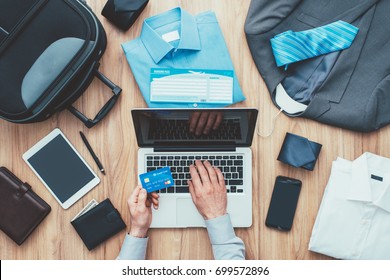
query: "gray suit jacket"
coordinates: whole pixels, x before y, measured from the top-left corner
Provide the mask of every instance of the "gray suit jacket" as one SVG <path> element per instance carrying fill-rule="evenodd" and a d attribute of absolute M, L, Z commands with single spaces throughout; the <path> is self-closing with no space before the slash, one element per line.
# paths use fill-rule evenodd
<path fill-rule="evenodd" d="M 358 26 L 359 31 L 351 47 L 340 52 L 324 81 L 314 92 L 311 100 L 306 110 L 302 113 L 294 115 L 312 119 L 328 124 L 353 130 L 366 132 L 378 129 L 390 123 L 390 0 L 252 0 L 245 25 L 245 30 L 248 44 L 255 62 L 260 73 L 264 79 L 272 98 L 275 104 L 274 98 L 276 86 L 295 70 L 291 66 L 286 72 L 283 67 L 278 68 L 275 62 L 270 43 L 272 37 L 287 30 L 300 31 L 320 26 L 340 19 Z M 310 59 L 298 63 L 299 68 L 310 63 Z"/>

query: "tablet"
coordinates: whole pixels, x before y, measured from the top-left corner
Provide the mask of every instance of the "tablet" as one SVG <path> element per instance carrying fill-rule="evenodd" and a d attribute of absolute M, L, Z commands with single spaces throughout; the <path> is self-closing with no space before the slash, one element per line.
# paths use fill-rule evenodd
<path fill-rule="evenodd" d="M 68 208 L 98 184 L 100 180 L 90 167 L 80 155 L 61 131 L 57 128 L 55 129 L 31 148 L 22 156 L 25 161 L 64 209 Z"/>

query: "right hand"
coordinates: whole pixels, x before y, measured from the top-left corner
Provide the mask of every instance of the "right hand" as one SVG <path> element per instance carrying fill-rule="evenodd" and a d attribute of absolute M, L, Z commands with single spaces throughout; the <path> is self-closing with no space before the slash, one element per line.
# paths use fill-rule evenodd
<path fill-rule="evenodd" d="M 203 164 L 200 160 L 196 160 L 196 169 L 194 165 L 189 166 L 192 180 L 188 181 L 190 193 L 193 201 L 196 207 L 205 220 L 213 219 L 226 214 L 227 212 L 227 196 L 225 182 L 222 172 L 218 168 L 214 167 L 206 160 Z"/>

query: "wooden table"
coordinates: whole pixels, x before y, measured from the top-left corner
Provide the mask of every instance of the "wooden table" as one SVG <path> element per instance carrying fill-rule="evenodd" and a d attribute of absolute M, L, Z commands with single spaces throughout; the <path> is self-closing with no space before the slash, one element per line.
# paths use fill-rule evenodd
<path fill-rule="evenodd" d="M 42 123 L 18 125 L 0 120 L 0 165 L 7 167 L 23 180 L 29 182 L 37 193 L 51 205 L 52 212 L 22 246 L 18 246 L 0 231 L 0 259 L 114 259 L 118 255 L 125 233 L 121 232 L 91 252 L 87 250 L 69 222 L 92 197 L 100 201 L 108 197 L 118 209 L 125 221 L 129 224 L 129 215 L 126 201 L 137 182 L 137 144 L 130 114 L 130 108 L 146 106 L 123 53 L 120 44 L 138 37 L 145 18 L 166 11 L 179 5 L 192 14 L 208 10 L 215 12 L 224 35 L 242 90 L 248 99 L 236 107 L 255 107 L 260 110 L 259 129 L 265 134 L 270 130 L 273 116 L 279 111 L 272 103 L 265 85 L 256 68 L 247 45 L 243 28 L 250 0 L 184 0 L 180 1 L 166 0 L 151 0 L 135 24 L 125 33 L 118 30 L 99 14 L 106 0 L 87 0 L 98 16 L 106 30 L 108 38 L 107 49 L 101 61 L 101 71 L 124 89 L 118 104 L 103 122 L 90 130 L 68 112 L 62 112 Z M 246 243 L 246 259 L 327 259 L 328 257 L 308 251 L 309 238 L 329 175 L 332 161 L 338 156 L 352 160 L 367 151 L 390 157 L 390 146 L 387 141 L 390 135 L 390 127 L 368 134 L 357 133 L 298 118 L 294 119 L 281 114 L 278 118 L 274 133 L 266 139 L 255 135 L 252 147 L 253 153 L 253 225 L 247 229 L 237 229 L 236 234 Z M 56 127 L 60 128 L 101 178 L 101 183 L 68 210 L 62 209 L 22 159 L 22 154 Z M 147 259 L 213 259 L 206 229 L 151 229 Z M 288 176 L 302 180 L 303 185 L 293 227 L 289 233 L 268 229 L 264 223 L 276 175 Z M 286 132 L 296 133 L 323 144 L 319 160 L 313 172 L 287 166 L 276 160 Z M 110 97 L 109 90 L 96 79 L 84 94 L 74 105 L 89 116 L 93 116 Z M 108 175 L 102 176 L 78 134 L 81 129 L 87 136 L 106 169 Z"/>

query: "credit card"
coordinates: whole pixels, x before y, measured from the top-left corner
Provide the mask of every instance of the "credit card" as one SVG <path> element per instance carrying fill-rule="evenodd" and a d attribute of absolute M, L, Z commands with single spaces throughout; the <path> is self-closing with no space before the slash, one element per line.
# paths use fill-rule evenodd
<path fill-rule="evenodd" d="M 165 167 L 165 168 L 158 169 L 147 173 L 141 174 L 139 176 L 142 186 L 148 193 L 172 186 L 174 185 L 174 181 L 169 167 Z"/>

